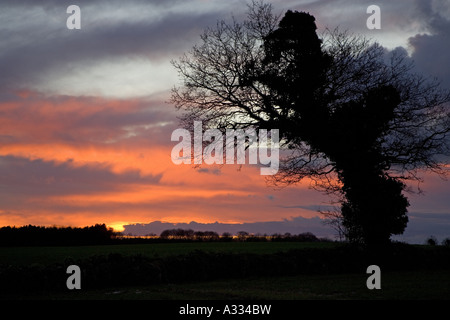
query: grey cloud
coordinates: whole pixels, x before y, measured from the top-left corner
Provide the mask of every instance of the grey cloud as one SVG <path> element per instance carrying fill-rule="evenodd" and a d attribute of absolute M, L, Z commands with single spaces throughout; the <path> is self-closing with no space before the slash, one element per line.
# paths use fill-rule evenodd
<path fill-rule="evenodd" d="M 3 46 L 0 42 L 0 63 L 2 67 L 1 88 L 25 87 L 42 79 L 43 75 L 51 74 L 56 70 L 70 73 L 80 65 L 93 66 L 99 61 L 116 57 L 143 57 L 156 61 L 177 56 L 188 50 L 198 40 L 198 36 L 204 28 L 215 24 L 218 19 L 229 18 L 231 13 L 237 16 L 245 15 L 246 5 L 239 1 L 232 1 L 225 4 L 218 2 L 195 2 L 187 3 L 179 0 L 165 1 L 130 1 L 125 3 L 118 1 L 77 1 L 82 10 L 82 29 L 75 31 L 65 29 L 65 23 L 67 18 L 66 7 L 73 2 L 52 0 L 42 1 L 30 1 L 2 1 L 2 20 L 7 18 L 8 23 L 2 25 L 0 32 Z M 378 1 L 382 11 L 382 31 L 368 31 L 365 25 L 367 17 L 366 9 L 368 4 L 361 3 L 355 6 L 354 1 L 344 0 L 335 1 L 321 0 L 312 2 L 294 1 L 274 1 L 274 11 L 282 13 L 287 9 L 308 11 L 315 15 L 318 23 L 331 27 L 339 26 L 371 36 L 383 37 L 390 33 L 410 32 L 414 29 L 431 29 L 434 33 L 430 36 L 418 35 L 409 41 L 415 49 L 415 58 L 420 66 L 426 68 L 429 63 L 429 52 L 440 52 L 448 49 L 448 21 L 435 10 L 449 13 L 443 9 L 447 4 L 443 1 L 434 1 L 434 8 L 429 1 L 404 2 Z M 448 76 L 442 69 L 442 63 L 448 63 L 448 54 L 434 62 L 429 71 Z M 141 16 L 136 17 L 136 10 L 149 7 L 158 14 L 147 20 Z M 172 10 L 183 6 L 199 10 Z M 118 12 L 123 12 L 123 17 L 114 16 Z M 109 11 L 112 17 L 107 18 Z M 15 17 L 18 12 L 24 12 Z"/>
<path fill-rule="evenodd" d="M 450 213 L 415 213 L 413 212 L 408 214 L 409 219 L 408 225 L 403 235 L 393 237 L 393 239 L 410 243 L 424 244 L 428 237 L 433 236 L 437 238 L 439 242 L 440 242 L 446 238 L 450 238 Z"/>
<path fill-rule="evenodd" d="M 56 195 L 79 194 L 90 194 L 102 191 L 110 191 L 122 188 L 128 184 L 158 184 L 163 175 L 153 175 L 141 176 L 139 170 L 132 170 L 118 174 L 113 172 L 108 166 L 100 164 L 95 164 L 80 166 L 74 166 L 72 162 L 68 161 L 59 164 L 52 162 L 48 162 L 41 160 L 32 160 L 10 156 L 2 156 L 0 159 L 0 174 L 1 178 L 0 185 L 3 189 L 1 197 L 5 199 L 1 202 L 5 205 L 8 201 L 8 198 L 22 197 L 26 195 L 38 196 L 43 195 L 49 196 Z"/>
<path fill-rule="evenodd" d="M 401 50 L 406 53 L 406 49 L 411 49 L 411 58 L 414 62 L 416 71 L 430 78 L 436 77 L 441 83 L 442 87 L 450 89 L 450 3 L 446 0 L 423 0 L 397 1 L 381 0 L 376 3 L 381 8 L 381 30 L 367 30 L 366 21 L 369 15 L 365 11 L 368 6 L 375 3 L 366 3 L 362 2 L 355 5 L 354 1 L 346 0 L 320 0 L 304 4 L 302 3 L 295 5 L 294 0 L 290 3 L 298 10 L 310 11 L 316 18 L 316 23 L 333 28 L 338 26 L 342 29 L 346 29 L 355 34 L 361 34 L 387 47 L 385 43 L 394 44 L 392 39 L 396 39 L 398 48 L 388 50 L 397 51 Z"/>
<path fill-rule="evenodd" d="M 197 169 L 197 172 L 210 174 L 217 175 L 221 175 L 222 173 L 220 169 L 221 168 L 208 168 L 202 167 Z"/>
<path fill-rule="evenodd" d="M 7 18 L 9 23 L 0 28 L 0 36 L 3 40 L 0 44 L 0 65 L 2 66 L 0 82 L 0 88 L 7 89 L 24 88 L 57 71 L 69 73 L 76 69 L 81 63 L 87 66 L 116 57 L 141 57 L 155 61 L 179 55 L 192 44 L 203 28 L 214 23 L 218 17 L 218 12 L 200 12 L 180 13 L 161 9 L 172 4 L 183 2 L 171 1 L 166 4 L 159 0 L 154 10 L 162 10 L 159 16 L 146 19 L 133 17 L 131 11 L 129 17 L 114 17 L 97 19 L 96 13 L 100 13 L 104 16 L 108 16 L 108 9 L 114 8 L 115 3 L 101 2 L 88 2 L 79 4 L 82 9 L 82 30 L 67 30 L 66 25 L 66 3 L 41 1 L 34 2 L 30 9 L 22 9 L 12 2 L 4 6 L 0 17 Z M 150 4 L 146 2 L 133 2 L 126 5 L 121 4 L 124 14 L 134 5 L 142 6 Z"/>
<path fill-rule="evenodd" d="M 442 11 L 436 11 L 431 5 L 431 1 L 418 1 L 418 12 L 426 22 L 427 28 L 430 34 L 418 34 L 413 37 L 409 38 L 409 43 L 413 50 L 412 57 L 418 70 L 423 73 L 436 78 L 441 82 L 443 87 L 450 89 L 450 20 L 447 16 L 443 16 L 443 12 L 450 13 L 450 5 L 447 1 L 445 8 L 441 8 Z M 443 5 L 446 3 L 440 3 Z"/>
<path fill-rule="evenodd" d="M 75 1 L 71 0 L 2 0 L 2 5 L 6 7 L 18 7 L 23 8 L 38 7 L 42 7 L 48 10 L 61 7 L 66 8 L 70 5 L 75 4 L 79 6 L 87 6 L 91 5 L 104 6 L 123 7 L 123 0 L 98 0 L 94 1 L 90 0 L 79 0 Z M 149 4 L 160 7 L 164 7 L 171 6 L 177 3 L 183 3 L 186 1 L 180 0 L 128 0 L 126 5 Z"/>
<path fill-rule="evenodd" d="M 99 144 L 118 142 L 125 140 L 129 142 L 147 140 L 147 145 L 166 145 L 177 124 L 174 108 L 167 104 L 158 97 L 153 97 L 145 99 L 121 100 L 100 99 L 92 97 L 81 97 L 53 96 L 49 98 L 41 95 L 36 95 L 26 98 L 14 96 L 3 96 L 3 102 L 9 102 L 16 107 L 0 110 L 0 120 L 5 122 L 5 128 L 20 128 L 21 133 L 13 135 L 4 134 L 0 136 L 0 141 L 5 144 L 30 143 L 41 143 L 44 138 L 48 142 L 62 142 L 72 144 L 94 143 Z"/>

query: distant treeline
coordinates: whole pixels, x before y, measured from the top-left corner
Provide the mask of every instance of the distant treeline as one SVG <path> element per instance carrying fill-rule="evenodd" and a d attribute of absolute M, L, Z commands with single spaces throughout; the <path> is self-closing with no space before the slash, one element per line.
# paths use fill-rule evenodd
<path fill-rule="evenodd" d="M 262 235 L 258 234 L 254 235 L 244 231 L 239 231 L 235 236 L 225 231 L 220 237 L 217 232 L 211 231 L 196 231 L 189 229 L 169 229 L 164 231 L 158 236 L 162 239 L 183 240 L 219 241 L 269 241 L 298 241 L 311 242 L 322 241 L 313 234 L 309 232 L 293 235 L 289 233 L 282 234 Z"/>
<path fill-rule="evenodd" d="M 112 228 L 108 228 L 105 224 L 97 224 L 93 226 L 82 227 L 49 227 L 28 225 L 20 227 L 12 227 L 8 226 L 0 228 L 0 246 L 50 246 L 59 245 L 63 246 L 68 245 L 109 244 L 117 235 Z"/>
<path fill-rule="evenodd" d="M 164 230 L 159 236 L 155 235 L 151 237 L 134 237 L 124 236 L 103 224 L 97 224 L 93 226 L 82 227 L 49 227 L 28 225 L 20 227 L 11 227 L 9 226 L 0 228 L 0 246 L 56 246 L 79 245 L 94 245 L 128 243 L 140 243 L 183 242 L 201 242 L 218 241 L 222 242 L 233 241 L 290 241 L 309 242 L 324 241 L 327 239 L 319 239 L 313 234 L 309 232 L 293 235 L 289 233 L 282 234 L 262 235 L 254 235 L 242 230 L 235 235 L 226 232 L 221 235 L 213 231 L 197 231 L 181 229 L 172 229 Z"/>

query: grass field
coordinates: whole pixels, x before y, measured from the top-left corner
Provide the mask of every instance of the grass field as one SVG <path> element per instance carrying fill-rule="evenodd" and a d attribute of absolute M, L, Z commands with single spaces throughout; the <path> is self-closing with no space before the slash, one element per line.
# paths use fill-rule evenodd
<path fill-rule="evenodd" d="M 0 299 L 68 299 L 137 300 L 141 299 L 166 300 L 208 300 L 213 299 L 240 300 L 244 299 L 273 300 L 325 299 L 329 300 L 368 299 L 450 299 L 450 269 L 437 267 L 432 269 L 390 270 L 381 272 L 381 290 L 369 290 L 365 284 L 368 276 L 362 268 L 359 272 L 341 273 L 314 273 L 286 275 L 271 274 L 267 276 L 248 273 L 243 278 L 227 277 L 223 279 L 195 280 L 168 282 L 141 285 L 134 283 L 130 285 L 114 285 L 96 288 L 86 288 L 82 280 L 82 290 L 47 290 L 36 292 L 18 289 L 14 292 L 8 292 L 0 288 Z M 0 264 L 23 266 L 23 270 L 35 270 L 29 266 L 37 265 L 44 266 L 57 263 L 62 264 L 69 258 L 81 261 L 92 256 L 115 254 L 131 257 L 138 254 L 150 259 L 180 263 L 184 261 L 180 256 L 187 256 L 191 253 L 200 252 L 213 254 L 195 256 L 186 266 L 193 261 L 199 263 L 194 259 L 215 258 L 214 254 L 234 254 L 245 261 L 252 254 L 264 256 L 285 252 L 281 259 L 289 259 L 290 250 L 304 250 L 306 255 L 312 252 L 331 252 L 341 246 L 335 243 L 325 242 L 306 243 L 302 242 L 202 242 L 198 243 L 169 243 L 60 247 L 0 247 Z M 320 265 L 320 256 L 311 255 L 302 260 L 306 262 L 310 260 L 316 265 Z M 422 246 L 420 250 L 421 254 L 433 256 L 434 249 Z M 64 283 L 67 276 L 61 268 L 59 281 Z M 168 271 L 177 272 L 177 267 L 183 272 L 185 266 L 180 264 Z M 118 279 L 125 274 L 117 274 Z M 179 260 L 170 260 L 171 256 Z"/>
<path fill-rule="evenodd" d="M 363 273 L 356 274 L 322 275 L 302 275 L 286 277 L 266 277 L 198 282 L 192 282 L 177 284 L 166 284 L 146 286 L 116 287 L 98 290 L 77 290 L 54 293 L 48 292 L 39 294 L 27 293 L 10 295 L 7 299 L 101 300 L 270 300 L 394 300 L 450 300 L 450 270 L 441 270 L 429 273 L 421 272 L 394 272 L 382 273 L 382 286 L 380 290 L 369 290 L 366 286 L 367 275 Z"/>
<path fill-rule="evenodd" d="M 336 246 L 336 243 L 328 242 L 180 242 L 176 243 L 130 244 L 86 246 L 76 246 L 60 247 L 56 246 L 48 247 L 0 247 L 0 264 L 4 263 L 16 265 L 45 264 L 61 262 L 68 258 L 79 259 L 94 255 L 106 255 L 112 253 L 116 253 L 124 255 L 129 255 L 140 254 L 151 257 L 163 257 L 184 254 L 197 250 L 209 252 L 244 253 L 267 254 L 286 251 L 293 249 L 314 248 L 330 248 Z"/>

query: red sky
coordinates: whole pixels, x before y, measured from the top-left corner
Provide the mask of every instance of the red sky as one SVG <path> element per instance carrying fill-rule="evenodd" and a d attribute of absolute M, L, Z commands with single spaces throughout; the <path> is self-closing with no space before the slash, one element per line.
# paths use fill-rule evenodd
<path fill-rule="evenodd" d="M 198 168 L 188 165 L 174 165 L 170 157 L 171 149 L 176 143 L 170 141 L 170 134 L 174 128 L 173 113 L 164 111 L 172 107 L 161 101 L 138 99 L 111 99 L 58 96 L 47 97 L 31 92 L 20 92 L 8 102 L 0 105 L 0 135 L 3 139 L 0 151 L 5 166 L 2 173 L 3 181 L 9 186 L 2 194 L 3 204 L 0 225 L 44 224 L 69 225 L 88 225 L 101 222 L 114 226 L 122 224 L 160 220 L 172 222 L 188 222 L 194 220 L 198 222 L 241 222 L 279 220 L 288 217 L 302 215 L 307 217 L 317 215 L 314 211 L 303 209 L 298 206 L 310 206 L 327 199 L 308 189 L 306 184 L 282 190 L 271 188 L 260 174 L 258 168 L 228 164 L 218 167 L 204 165 Z"/>

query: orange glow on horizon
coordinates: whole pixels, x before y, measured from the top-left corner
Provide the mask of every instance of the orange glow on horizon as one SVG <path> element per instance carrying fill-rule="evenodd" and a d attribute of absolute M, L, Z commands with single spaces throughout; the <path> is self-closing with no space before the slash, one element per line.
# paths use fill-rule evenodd
<path fill-rule="evenodd" d="M 17 100 L 0 104 L 0 135 L 14 137 L 0 144 L 0 156 L 21 158 L 20 165 L 25 166 L 27 175 L 21 175 L 22 168 L 15 167 L 16 171 L 8 172 L 9 178 L 18 190 L 7 194 L 0 215 L 0 225 L 41 225 L 84 226 L 103 223 L 121 231 L 124 224 L 163 221 L 174 223 L 187 223 L 194 221 L 201 223 L 234 223 L 272 221 L 298 216 L 310 217 L 317 216 L 316 212 L 301 207 L 298 203 L 307 205 L 317 202 L 321 195 L 308 190 L 309 180 L 280 191 L 267 187 L 264 176 L 259 175 L 259 167 L 244 165 L 239 171 L 240 165 L 201 166 L 202 171 L 190 165 L 174 165 L 171 160 L 171 150 L 176 143 L 170 142 L 170 131 L 165 127 L 168 122 L 163 109 L 158 109 L 163 101 L 150 101 L 77 97 L 45 97 L 37 93 L 25 91 L 19 93 Z M 159 111 L 149 114 L 145 122 L 140 115 L 154 108 Z M 37 172 L 41 167 L 45 168 L 46 172 Z"/>

